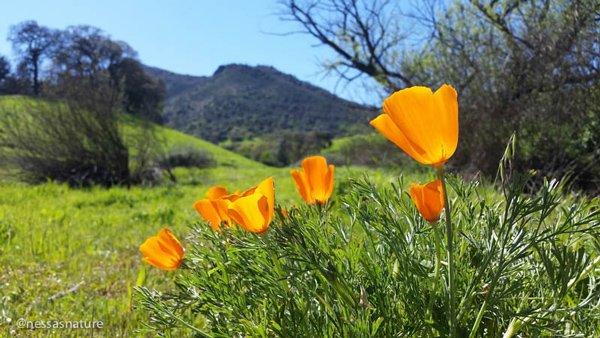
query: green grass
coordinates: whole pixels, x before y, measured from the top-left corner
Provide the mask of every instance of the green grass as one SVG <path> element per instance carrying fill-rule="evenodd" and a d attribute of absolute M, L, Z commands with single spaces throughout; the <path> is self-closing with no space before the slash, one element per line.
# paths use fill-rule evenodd
<path fill-rule="evenodd" d="M 139 327 L 143 315 L 131 309 L 129 298 L 130 288 L 134 286 L 139 272 L 143 265 L 138 247 L 145 239 L 156 234 L 163 227 L 170 227 L 184 243 L 190 225 L 201 220 L 191 205 L 212 185 L 223 185 L 232 190 L 245 190 L 271 175 L 275 175 L 276 203 L 285 206 L 302 203 L 289 174 L 289 168 L 276 169 L 237 159 L 236 156 L 223 156 L 221 163 L 235 163 L 241 167 L 223 166 L 207 169 L 176 169 L 178 183 L 152 187 L 72 189 L 65 185 L 50 183 L 35 186 L 5 181 L 0 188 L 0 336 L 15 328 L 14 323 L 20 318 L 31 320 L 102 320 L 105 326 L 95 336 L 113 337 L 138 335 L 133 331 Z M 354 168 L 336 168 L 336 183 L 338 191 L 344 187 L 348 178 L 366 173 L 381 184 L 392 180 L 396 173 Z M 148 266 L 147 286 L 163 290 L 170 290 L 176 272 L 163 272 Z M 23 336 L 47 335 L 59 337 L 85 335 L 77 331 L 30 331 L 16 330 Z M 172 142 L 189 140 L 186 136 L 175 132 L 166 131 Z"/>

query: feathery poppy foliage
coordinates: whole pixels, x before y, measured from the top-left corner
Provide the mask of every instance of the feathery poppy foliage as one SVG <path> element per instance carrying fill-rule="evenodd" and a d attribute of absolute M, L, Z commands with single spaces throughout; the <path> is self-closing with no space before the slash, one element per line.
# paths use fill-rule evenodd
<path fill-rule="evenodd" d="M 365 179 L 351 180 L 336 204 L 328 203 L 321 210 L 305 204 L 288 209 L 288 219 L 277 211 L 268 231 L 259 237 L 238 227 L 223 228 L 222 232 L 212 231 L 202 221 L 191 229 L 189 242 L 194 243 L 186 253 L 188 269 L 182 269 L 172 290 L 157 292 L 142 287 L 137 289 L 138 304 L 151 314 L 146 329 L 166 336 L 233 337 L 448 337 L 450 332 L 447 320 L 448 290 L 442 277 L 447 265 L 442 263 L 439 278 L 435 279 L 436 265 L 434 231 L 445 237 L 438 227 L 425 221 L 413 206 L 411 198 L 404 192 L 410 185 L 399 180 L 397 184 L 371 183 Z M 484 182 L 467 182 L 449 175 L 447 184 L 456 197 L 452 205 L 456 227 L 463 234 L 456 237 L 456 288 L 460 305 L 456 333 L 460 337 L 501 337 L 509 329 L 525 337 L 548 336 L 567 331 L 573 336 L 596 337 L 600 331 L 598 305 L 600 301 L 599 256 L 600 217 L 599 200 L 574 199 L 561 193 L 559 184 L 549 182 L 534 194 L 521 194 L 523 185 L 513 187 L 508 182 L 503 194 Z"/>
<path fill-rule="evenodd" d="M 149 238 L 138 248 L 144 255 L 143 261 L 163 270 L 173 270 L 178 268 L 183 260 L 184 250 L 181 244 L 168 228 L 163 228 L 157 235 Z"/>
<path fill-rule="evenodd" d="M 444 164 L 455 152 L 458 142 L 458 111 L 457 94 L 452 86 L 445 84 L 434 93 L 427 87 L 416 86 L 397 91 L 385 100 L 383 104 L 384 114 L 380 115 L 370 122 L 371 125 L 415 160 L 421 163 L 438 167 Z"/>
<path fill-rule="evenodd" d="M 438 179 L 424 185 L 420 185 L 414 182 L 409 189 L 409 193 L 420 214 L 429 222 L 435 222 L 439 219 L 444 206 L 444 198 L 441 181 Z"/>
<path fill-rule="evenodd" d="M 291 175 L 300 194 L 305 201 L 310 204 L 314 204 L 318 203 L 322 205 L 330 198 L 333 192 L 334 184 L 334 165 L 327 165 L 326 159 L 322 156 L 314 156 L 303 159 L 302 164 L 303 172 L 295 169 L 291 171 Z"/>

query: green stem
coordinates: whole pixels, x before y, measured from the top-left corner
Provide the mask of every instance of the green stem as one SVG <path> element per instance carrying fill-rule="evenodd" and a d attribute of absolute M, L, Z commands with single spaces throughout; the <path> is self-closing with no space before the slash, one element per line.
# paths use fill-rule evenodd
<path fill-rule="evenodd" d="M 456 332 L 455 297 L 454 266 L 454 255 L 453 230 L 451 220 L 451 214 L 446 185 L 443 166 L 437 167 L 439 179 L 441 180 L 444 198 L 445 206 L 446 225 L 447 247 L 448 273 L 449 294 L 449 311 L 450 337 L 456 337 Z"/>
<path fill-rule="evenodd" d="M 469 338 L 473 338 L 476 337 L 477 332 L 482 319 L 487 307 L 487 298 L 483 303 L 477 316 L 476 320 L 470 333 Z"/>
<path fill-rule="evenodd" d="M 439 228 L 436 224 L 432 224 L 433 234 L 434 232 L 435 249 L 436 253 L 435 260 L 433 287 L 432 293 L 429 302 L 429 310 L 430 322 L 433 323 L 433 301 L 435 297 L 440 272 L 441 254 L 441 250 L 442 246 L 439 232 Z"/>
<path fill-rule="evenodd" d="M 172 316 L 170 317 L 174 318 L 181 323 L 190 329 L 196 332 L 196 336 L 198 336 L 204 338 L 214 338 L 211 335 L 199 329 L 188 323 L 184 320 L 172 314 Z"/>

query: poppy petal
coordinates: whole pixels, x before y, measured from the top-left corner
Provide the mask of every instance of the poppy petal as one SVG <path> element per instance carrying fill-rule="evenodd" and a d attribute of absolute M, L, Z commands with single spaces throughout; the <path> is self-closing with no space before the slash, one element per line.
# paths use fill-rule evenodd
<path fill-rule="evenodd" d="M 206 193 L 206 197 L 211 200 L 218 199 L 224 196 L 228 195 L 228 193 L 227 189 L 221 186 L 217 186 L 210 188 Z"/>
<path fill-rule="evenodd" d="M 206 199 L 202 199 L 197 201 L 193 206 L 196 210 L 209 224 L 212 228 L 216 230 L 220 230 L 220 225 L 222 218 L 214 204 L 210 200 Z"/>
<path fill-rule="evenodd" d="M 163 228 L 159 233 L 159 238 L 166 243 L 168 247 L 172 249 L 175 253 L 176 256 L 183 256 L 184 253 L 183 248 L 181 244 L 168 228 Z"/>
<path fill-rule="evenodd" d="M 382 114 L 370 122 L 371 125 L 390 141 L 392 142 L 415 160 L 423 164 L 429 164 L 430 160 L 425 155 L 426 151 L 422 149 L 408 141 L 408 140 L 403 133 L 395 124 L 388 114 Z"/>
<path fill-rule="evenodd" d="M 326 183 L 327 189 L 325 195 L 325 200 L 324 200 L 320 202 L 325 203 L 326 200 L 330 198 L 333 192 L 334 188 L 334 182 L 335 166 L 333 165 L 329 165 L 328 167 L 328 171 L 326 177 Z"/>
<path fill-rule="evenodd" d="M 436 180 L 424 185 L 413 183 L 409 189 L 409 193 L 418 210 L 427 221 L 432 222 L 438 221 L 445 204 L 444 201 L 442 186 L 440 180 Z"/>
<path fill-rule="evenodd" d="M 266 197 L 266 208 L 263 213 L 267 225 L 271 223 L 274 212 L 274 180 L 272 176 L 260 183 L 257 187 L 256 192 L 261 194 Z"/>
<path fill-rule="evenodd" d="M 455 89 L 451 86 L 445 84 L 434 93 L 434 101 L 438 112 L 440 112 L 439 117 L 439 125 L 443 127 L 440 131 L 443 153 L 442 157 L 446 160 L 452 156 L 457 148 L 459 132 L 458 110 L 457 93 Z"/>
<path fill-rule="evenodd" d="M 291 175 L 293 179 L 298 191 L 303 199 L 309 204 L 313 204 L 316 202 L 311 197 L 310 191 L 310 187 L 307 181 L 306 177 L 304 173 L 295 169 L 291 171 Z"/>
<path fill-rule="evenodd" d="M 259 200 L 261 199 L 268 200 L 264 195 L 256 193 L 245 197 L 240 198 L 231 204 L 228 210 L 231 218 L 245 230 L 257 233 L 264 232 L 266 221 L 265 215 L 263 214 L 264 210 L 259 209 Z"/>

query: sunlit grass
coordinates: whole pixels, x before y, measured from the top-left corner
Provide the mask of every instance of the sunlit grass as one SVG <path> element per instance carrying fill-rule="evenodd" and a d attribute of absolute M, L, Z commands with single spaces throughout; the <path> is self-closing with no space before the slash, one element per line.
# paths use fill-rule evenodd
<path fill-rule="evenodd" d="M 163 227 L 169 227 L 186 244 L 186 237 L 190 231 L 189 225 L 201 220 L 192 206 L 212 185 L 223 185 L 230 189 L 245 190 L 271 175 L 275 177 L 276 203 L 285 206 L 301 202 L 287 168 L 277 169 L 259 165 L 249 168 L 222 167 L 207 169 L 176 169 L 177 184 L 167 182 L 157 187 L 130 187 L 72 189 L 65 185 L 49 183 L 34 186 L 12 182 L 3 182 L 0 190 L 0 333 L 15 328 L 7 322 L 8 318 L 14 323 L 20 318 L 31 320 L 102 320 L 105 326 L 95 334 L 108 337 L 131 336 L 143 318 L 140 313 L 132 310 L 129 295 L 143 265 L 138 248 L 142 242 Z M 343 191 L 348 178 L 365 174 L 382 183 L 393 180 L 398 173 L 341 167 L 336 171 L 337 191 Z M 160 290 L 171 289 L 175 272 L 165 272 L 148 267 L 146 286 Z M 58 330 L 38 332 L 58 336 L 80 336 L 82 332 Z M 16 331 L 28 335 L 30 331 Z"/>

